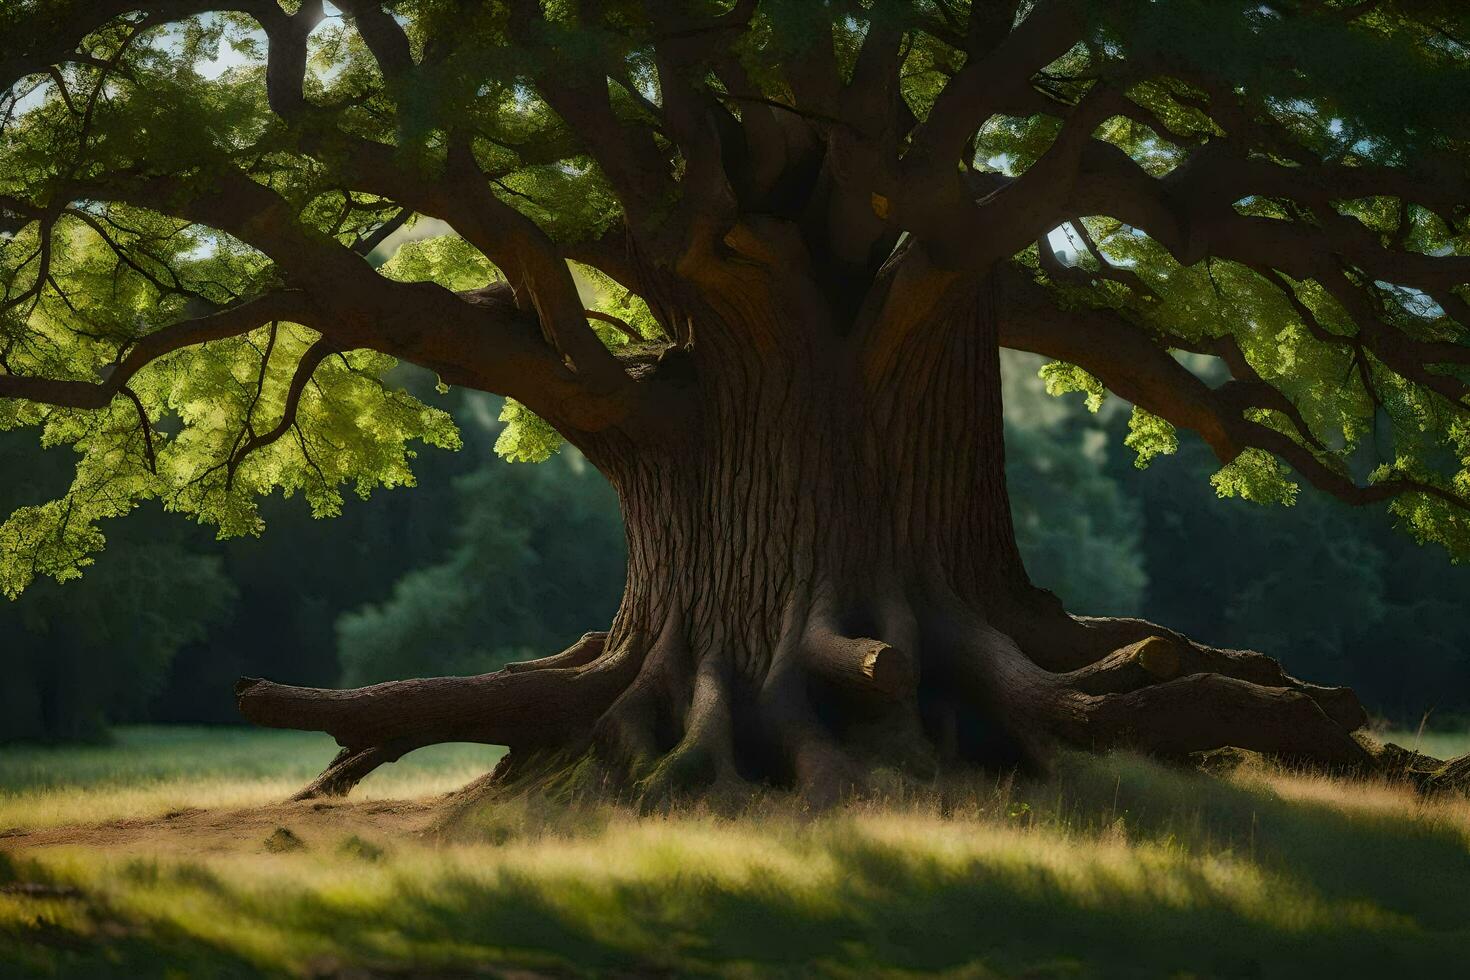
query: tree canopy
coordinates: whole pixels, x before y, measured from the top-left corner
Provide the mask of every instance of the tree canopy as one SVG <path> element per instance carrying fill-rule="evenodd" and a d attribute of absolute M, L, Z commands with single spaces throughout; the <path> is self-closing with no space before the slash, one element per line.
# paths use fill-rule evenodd
<path fill-rule="evenodd" d="M 590 431 L 676 426 L 683 406 L 666 364 L 699 340 L 687 286 L 706 267 L 749 260 L 774 229 L 791 228 L 812 256 L 808 275 L 859 332 L 877 306 L 905 302 L 904 275 L 984 276 L 997 296 L 1001 344 L 1056 359 L 1045 375 L 1054 392 L 1116 393 L 1135 405 L 1128 439 L 1142 465 L 1177 446 L 1176 427 L 1197 431 L 1218 458 L 1217 492 L 1289 504 L 1299 479 L 1353 504 L 1388 503 L 1411 534 L 1470 556 L 1470 212 L 1470 12 L 1453 0 L 974 1 L 434 0 L 20 0 L 0 15 L 0 427 L 38 427 L 45 443 L 76 448 L 77 476 L 64 497 L 18 509 L 0 528 L 0 590 L 15 596 L 38 575 L 73 578 L 104 543 L 97 524 L 153 499 L 234 535 L 260 531 L 259 497 L 301 492 L 319 516 L 338 512 L 344 491 L 412 483 L 413 445 L 456 446 L 451 419 L 383 378 L 398 359 L 432 369 L 443 382 L 510 396 L 503 453 L 532 460 Z M 451 230 L 384 254 L 384 243 L 430 218 Z M 1224 365 L 1225 381 L 1185 365 L 1181 352 Z"/>

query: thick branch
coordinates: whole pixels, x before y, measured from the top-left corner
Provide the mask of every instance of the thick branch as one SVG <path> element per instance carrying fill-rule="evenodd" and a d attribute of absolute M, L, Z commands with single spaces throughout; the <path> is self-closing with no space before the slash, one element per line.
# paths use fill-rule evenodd
<path fill-rule="evenodd" d="M 274 111 L 298 125 L 304 142 L 320 144 L 325 118 L 306 102 L 302 91 L 308 34 L 323 16 L 322 0 L 308 0 L 293 14 L 284 13 L 272 0 L 225 0 L 216 3 L 193 0 L 136 0 L 130 3 L 69 4 L 35 20 L 23 21 L 12 34 L 24 39 L 33 28 L 36 43 L 0 65 L 19 76 L 59 61 L 88 33 L 130 10 L 144 10 L 160 20 L 218 10 L 237 10 L 254 16 L 268 36 L 267 95 Z M 512 278 L 528 286 L 527 308 L 537 311 L 562 353 L 571 357 L 581 380 L 556 385 L 563 389 L 593 387 L 605 399 L 626 381 L 614 358 L 604 350 L 581 316 L 575 289 L 561 259 L 535 225 L 506 206 L 498 204 L 481 177 L 470 199 L 476 203 L 472 213 L 487 215 L 491 219 L 474 222 L 481 247 L 492 239 L 502 247 L 487 252 Z M 390 80 L 414 69 L 402 27 L 377 3 L 362 0 L 344 5 Z M 220 221 L 218 210 L 202 222 L 234 233 L 298 273 L 299 282 L 341 280 L 341 269 L 305 268 L 305 258 L 325 259 L 324 251 L 301 248 L 300 236 L 284 251 L 281 231 L 293 225 L 273 203 L 265 212 L 276 214 L 274 242 L 241 231 L 239 224 L 248 218 L 245 208 L 235 208 L 234 221 Z M 392 155 L 388 147 L 340 136 L 349 142 L 347 161 L 362 169 L 376 160 L 380 171 L 376 184 L 383 185 L 382 166 Z M 465 187 L 440 187 L 435 195 L 444 205 L 438 208 L 416 207 L 420 212 L 455 218 L 464 214 Z M 261 200 L 261 187 L 251 188 L 225 177 L 241 200 Z M 599 425 L 587 412 L 572 405 L 570 412 L 583 427 Z M 445 377 L 465 374 L 445 364 L 428 364 Z M 424 363 L 421 357 L 397 344 L 399 356 Z M 507 226 L 509 234 L 491 235 L 485 232 L 496 223 Z M 391 194 L 402 186 L 389 188 L 390 195 L 406 203 L 413 195 Z M 164 210 L 156 199 L 137 202 Z M 381 336 L 377 343 L 359 344 L 385 350 Z M 366 146 L 382 152 L 363 156 Z M 402 185 L 403 172 L 391 174 Z M 545 369 L 565 371 L 559 364 Z"/>
<path fill-rule="evenodd" d="M 1030 79 L 1045 66 L 1063 55 L 1082 37 L 1084 26 L 1079 5 L 1071 0 L 1047 0 L 1035 6 L 1020 25 L 987 50 L 981 46 L 995 35 L 977 30 L 970 40 L 974 44 L 964 65 L 947 84 L 914 137 L 903 162 L 906 180 L 931 180 L 953 172 L 955 162 L 961 159 L 968 139 L 984 122 L 1030 91 Z M 971 28 L 987 27 L 982 4 L 975 3 L 972 12 Z"/>
<path fill-rule="evenodd" d="M 1322 284 L 1359 326 L 1358 340 L 1392 369 L 1463 408 L 1470 389 L 1455 379 L 1427 370 L 1430 364 L 1470 361 L 1470 349 L 1461 345 L 1419 340 L 1377 316 L 1361 287 L 1346 280 L 1340 263 L 1345 260 L 1377 280 L 1413 287 L 1449 301 L 1448 309 L 1458 309 L 1452 289 L 1470 281 L 1470 257 L 1432 256 L 1382 245 L 1360 225 L 1330 210 L 1330 192 L 1318 184 L 1324 167 L 1315 174 L 1232 157 L 1228 150 L 1204 150 L 1165 179 L 1153 179 L 1117 148 L 1093 140 L 1084 156 L 1071 199 L 1083 214 L 1106 214 L 1148 232 L 1185 266 L 1212 256 L 1236 261 L 1269 276 L 1277 269 L 1299 280 L 1314 279 Z M 1233 203 L 1251 194 L 1286 196 L 1329 210 L 1331 220 L 1321 226 L 1240 215 Z M 1402 173 L 1389 185 L 1405 192 L 1411 176 Z"/>
<path fill-rule="evenodd" d="M 510 4 L 512 37 L 525 50 L 535 52 L 542 60 L 534 82 L 547 103 L 571 126 L 611 182 L 631 223 L 641 225 L 673 197 L 672 162 L 659 148 L 648 126 L 625 124 L 613 108 L 608 89 L 609 66 L 575 61 L 563 51 L 537 0 L 515 0 Z"/>
<path fill-rule="evenodd" d="M 117 18 L 132 12 L 142 12 L 158 19 L 174 20 L 211 12 L 238 12 L 251 15 L 265 27 L 272 27 L 287 18 L 275 0 L 62 0 L 58 2 L 35 4 L 24 14 L 2 20 L 7 42 L 0 51 L 0 91 L 7 91 L 25 76 L 44 72 L 51 66 L 69 61 L 82 40 Z"/>
<path fill-rule="evenodd" d="M 1085 309 L 1062 311 L 1046 289 L 1030 281 L 1022 271 L 1009 268 L 996 273 L 1001 345 L 1080 365 L 1118 395 L 1179 426 L 1199 433 L 1223 462 L 1234 459 L 1243 447 L 1216 400 L 1214 391 L 1175 359 L 1147 332 L 1111 311 Z"/>
<path fill-rule="evenodd" d="M 294 15 L 267 18 L 262 24 L 268 39 L 266 79 L 267 98 L 272 110 L 288 121 L 298 118 L 307 107 L 304 85 L 308 54 L 308 36 L 324 17 L 324 0 L 304 0 Z"/>
<path fill-rule="evenodd" d="M 301 225 L 293 208 L 277 193 L 236 171 L 224 170 L 203 188 L 175 178 L 113 174 L 66 186 L 70 198 L 124 201 L 228 232 L 274 259 L 290 283 L 310 295 L 312 318 L 306 323 L 345 349 L 369 348 L 436 370 L 444 381 L 516 397 L 556 424 L 591 432 L 622 420 L 636 408 L 640 393 L 619 367 L 589 379 L 568 368 L 559 355 L 543 341 L 537 320 L 502 302 L 469 302 L 432 283 L 398 283 L 380 276 L 349 247 Z M 596 341 L 573 291 L 574 316 L 582 332 Z"/>
<path fill-rule="evenodd" d="M 490 259 L 508 278 L 515 289 L 518 309 L 537 318 L 542 331 L 560 356 L 570 359 L 582 386 L 599 395 L 609 395 L 627 381 L 614 359 L 586 323 L 577 289 L 561 251 L 535 222 L 496 197 L 469 146 L 459 141 L 451 149 L 445 173 L 431 176 L 406 167 L 391 146 L 333 131 L 321 138 L 337 145 L 344 182 L 357 188 L 394 200 L 415 212 L 444 220 Z"/>
<path fill-rule="evenodd" d="M 406 76 L 414 68 L 409 41 L 401 25 L 375 0 L 343 0 L 338 5 L 353 18 L 355 27 L 374 56 L 386 80 L 395 81 Z"/>
<path fill-rule="evenodd" d="M 1259 448 L 1276 455 L 1314 486 L 1352 505 L 1372 505 L 1403 494 L 1425 494 L 1470 511 L 1470 500 L 1452 490 L 1411 478 L 1398 478 L 1362 486 L 1318 458 L 1312 450 L 1268 426 L 1247 420 L 1243 413 L 1249 407 L 1271 407 L 1275 397 L 1252 397 L 1252 393 L 1272 386 L 1231 383 L 1214 390 L 1171 357 L 1166 345 L 1114 311 L 1087 309 L 1064 311 L 1058 308 L 1046 290 L 1013 268 L 998 274 L 1003 294 L 1000 339 L 1003 346 L 1034 352 L 1081 366 L 1114 392 L 1177 426 L 1198 432 L 1223 463 L 1233 461 L 1245 447 Z"/>

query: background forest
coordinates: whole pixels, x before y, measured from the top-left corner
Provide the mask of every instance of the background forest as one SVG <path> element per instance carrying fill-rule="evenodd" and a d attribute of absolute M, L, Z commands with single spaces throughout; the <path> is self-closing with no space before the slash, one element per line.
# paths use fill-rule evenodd
<path fill-rule="evenodd" d="M 109 546 L 83 579 L 63 585 L 40 580 L 16 602 L 0 604 L 8 681 L 0 690 L 0 739 L 96 740 L 117 722 L 239 723 L 230 689 L 241 674 L 322 686 L 363 684 L 407 676 L 479 672 L 560 649 L 586 630 L 607 626 L 621 595 L 624 545 L 615 494 L 571 448 L 536 466 L 503 462 L 493 449 L 502 426 L 498 399 L 459 391 L 435 397 L 432 381 L 406 372 L 400 380 L 453 411 L 466 443 L 458 454 L 426 449 L 417 460 L 418 488 L 349 501 L 337 520 L 315 521 L 302 500 L 268 500 L 265 536 L 217 542 L 209 531 L 154 508 L 108 526 Z M 1383 512 L 1357 511 L 1308 491 L 1291 508 L 1217 499 L 1208 477 L 1218 466 L 1205 446 L 1189 439 L 1141 471 L 1126 444 L 1129 412 L 1114 400 L 1093 414 L 1044 393 L 1036 357 L 1006 354 L 1008 471 L 1019 539 L 1034 580 L 1058 593 L 1074 613 L 1140 614 L 1212 644 L 1265 650 L 1303 676 L 1354 686 L 1370 709 L 1399 724 L 1459 725 L 1470 712 L 1470 621 L 1462 613 L 1470 571 L 1392 531 Z M 73 461 L 66 450 L 42 450 L 24 433 L 0 434 L 0 512 L 49 498 L 69 480 Z"/>

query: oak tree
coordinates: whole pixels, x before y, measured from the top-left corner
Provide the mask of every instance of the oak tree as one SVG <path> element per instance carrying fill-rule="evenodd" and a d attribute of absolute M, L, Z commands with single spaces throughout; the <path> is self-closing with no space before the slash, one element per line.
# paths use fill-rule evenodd
<path fill-rule="evenodd" d="M 1146 621 L 1075 618 L 1029 581 L 1017 551 L 1005 481 L 998 349 L 1045 354 L 1052 389 L 1126 398 L 1141 465 L 1192 430 L 1219 457 L 1218 492 L 1288 502 L 1301 482 L 1357 505 L 1386 504 L 1409 534 L 1470 555 L 1470 210 L 1470 14 L 1452 0 L 334 0 L 11 0 L 0 13 L 0 311 L 0 425 L 33 427 L 78 451 L 77 478 L 64 498 L 18 511 L 0 530 L 0 586 L 14 594 L 37 574 L 74 577 L 103 542 L 97 524 L 149 498 L 233 534 L 258 532 L 257 499 L 280 489 L 330 516 L 344 492 L 411 483 L 411 443 L 455 444 L 448 418 L 383 380 L 400 360 L 511 400 L 504 452 L 537 459 L 566 439 L 607 476 L 621 497 L 629 548 L 627 591 L 614 621 L 561 653 L 489 674 L 324 691 L 244 679 L 238 703 L 253 722 L 331 732 L 343 752 L 306 794 L 344 791 L 374 767 L 433 741 L 466 740 L 510 745 L 499 782 L 583 776 L 644 792 L 777 782 L 827 800 L 886 765 L 921 774 L 949 765 L 1017 765 L 1057 742 L 1179 755 L 1229 744 L 1332 767 L 1377 765 L 1353 694 L 1296 680 L 1263 655 L 1208 648 Z M 408 244 L 380 267 L 384 243 L 433 226 L 453 232 Z"/>

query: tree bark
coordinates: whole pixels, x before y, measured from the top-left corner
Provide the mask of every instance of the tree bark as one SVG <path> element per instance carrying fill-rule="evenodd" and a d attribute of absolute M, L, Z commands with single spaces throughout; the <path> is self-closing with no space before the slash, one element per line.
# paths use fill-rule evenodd
<path fill-rule="evenodd" d="M 868 322 L 839 323 L 827 299 L 797 276 L 707 289 L 692 320 L 693 346 L 668 352 L 659 370 L 690 388 L 688 420 L 654 439 L 612 429 L 576 440 L 620 494 L 629 543 L 627 592 L 608 634 L 590 634 L 564 653 L 480 677 L 409 681 L 344 692 L 305 690 L 252 681 L 238 689 L 244 715 L 262 724 L 322 729 L 336 736 L 344 751 L 305 795 L 345 792 L 375 766 L 431 741 L 460 740 L 507 744 L 512 752 L 497 781 L 582 779 L 594 788 L 636 793 L 709 792 L 757 783 L 791 786 L 822 803 L 861 786 L 878 765 L 927 778 L 946 766 L 1032 766 L 1056 743 L 1095 748 L 1127 746 L 1165 757 L 1233 745 L 1307 763 L 1344 768 L 1372 766 L 1372 755 L 1350 734 L 1366 720 L 1352 692 L 1303 684 L 1263 655 L 1206 648 L 1150 623 L 1068 618 L 1055 598 L 1031 586 L 1016 547 L 1005 480 L 997 318 L 989 289 L 895 283 Z"/>

